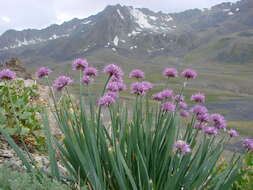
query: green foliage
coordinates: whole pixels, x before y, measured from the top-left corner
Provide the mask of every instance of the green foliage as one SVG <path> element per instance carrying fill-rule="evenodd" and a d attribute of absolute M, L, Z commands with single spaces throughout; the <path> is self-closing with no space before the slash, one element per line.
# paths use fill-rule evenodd
<path fill-rule="evenodd" d="M 215 171 L 215 167 L 223 151 L 224 138 L 218 141 L 218 138 L 201 135 L 199 130 L 193 128 L 195 117 L 187 125 L 186 130 L 179 127 L 177 113 L 165 113 L 160 110 L 160 105 L 157 110 L 150 109 L 148 99 L 137 96 L 130 113 L 122 102 L 108 107 L 109 119 L 103 119 L 102 108 L 95 105 L 92 95 L 89 98 L 89 103 L 85 104 L 81 95 L 80 102 L 77 106 L 75 101 L 71 100 L 74 109 L 69 109 L 69 100 L 63 98 L 61 103 L 58 107 L 56 117 L 60 128 L 65 137 L 62 145 L 55 141 L 61 155 L 61 159 L 68 171 L 74 181 L 79 181 L 92 189 L 108 189 L 112 190 L 123 189 L 154 189 L 158 190 L 169 189 L 177 190 L 182 189 L 229 189 L 238 175 L 238 171 L 240 160 L 238 156 L 233 157 L 226 168 L 218 172 Z M 194 151 L 190 154 L 183 155 L 172 150 L 175 142 L 181 139 L 186 141 Z M 56 176 L 59 176 L 56 163 L 51 165 L 52 171 Z M 45 129 L 49 129 L 48 122 L 45 122 Z M 48 139 L 53 138 L 48 132 Z M 53 145 L 49 144 L 51 150 Z M 52 160 L 56 159 L 51 155 Z M 50 154 L 55 155 L 52 151 Z"/>
<path fill-rule="evenodd" d="M 41 120 L 39 117 L 41 111 L 41 107 L 33 102 L 38 96 L 36 92 L 38 86 L 34 85 L 31 87 L 26 87 L 23 80 L 15 80 L 13 81 L 7 81 L 0 84 L 0 126 L 4 128 L 10 135 L 15 136 L 19 139 L 18 136 L 22 135 L 26 141 L 34 145 L 43 144 L 44 138 L 41 136 L 35 133 L 41 131 Z"/>
<path fill-rule="evenodd" d="M 64 178 L 76 184 L 82 185 L 90 189 L 103 190 L 107 189 L 114 190 L 123 189 L 168 190 L 203 190 L 208 189 L 213 190 L 230 189 L 235 180 L 239 177 L 239 170 L 241 161 L 240 156 L 234 155 L 224 168 L 220 169 L 216 167 L 223 151 L 227 139 L 222 133 L 222 138 L 211 136 L 201 133 L 201 130 L 194 128 L 196 118 L 194 114 L 191 120 L 180 124 L 179 120 L 178 110 L 174 112 L 162 112 L 160 104 L 156 107 L 150 106 L 149 100 L 148 96 L 141 97 L 137 95 L 132 104 L 130 111 L 123 100 L 117 100 L 117 103 L 104 108 L 96 104 L 91 92 L 86 103 L 83 95 L 84 88 L 80 83 L 80 92 L 79 101 L 74 101 L 68 93 L 67 87 L 62 93 L 63 98 L 58 103 L 53 92 L 55 116 L 59 127 L 65 138 L 60 142 L 51 135 L 46 109 L 43 113 L 44 127 L 48 147 L 51 170 L 51 175 L 60 180 Z M 183 140 L 192 148 L 192 153 L 182 154 L 173 148 L 177 140 Z M 64 165 L 68 172 L 68 176 L 62 176 L 58 167 L 56 157 L 56 147 L 61 161 Z M 11 143 L 8 134 L 3 133 L 7 140 Z M 89 93 L 89 87 L 84 89 Z M 18 148 L 12 145 L 18 153 Z"/>
<path fill-rule="evenodd" d="M 0 190 L 70 190 L 67 185 L 64 185 L 48 177 L 41 172 L 39 171 L 34 170 L 30 173 L 14 171 L 9 168 L 5 166 L 6 167 L 1 166 L 3 167 L 0 167 Z"/>
<path fill-rule="evenodd" d="M 245 157 L 244 163 L 244 167 L 240 171 L 242 175 L 241 176 L 236 182 L 234 187 L 233 190 L 252 190 L 253 188 L 253 156 L 252 151 L 251 153 L 247 153 L 249 154 Z"/>

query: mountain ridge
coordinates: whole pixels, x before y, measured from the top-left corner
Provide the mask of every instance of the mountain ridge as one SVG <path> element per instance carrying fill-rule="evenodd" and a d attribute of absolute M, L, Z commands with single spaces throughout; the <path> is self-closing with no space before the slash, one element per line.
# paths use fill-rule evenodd
<path fill-rule="evenodd" d="M 223 3 L 204 10 L 194 9 L 189 10 L 179 13 L 171 13 L 155 12 L 145 8 L 135 8 L 131 6 L 112 5 L 108 6 L 102 11 L 95 15 L 82 19 L 75 18 L 60 25 L 55 24 L 40 30 L 34 29 L 29 29 L 21 31 L 9 30 L 0 36 L 0 61 L 6 60 L 13 56 L 23 58 L 29 61 L 29 55 L 33 61 L 36 60 L 43 60 L 43 57 L 55 62 L 59 62 L 77 57 L 83 57 L 102 49 L 106 49 L 110 50 L 110 54 L 118 54 L 127 57 L 133 57 L 141 59 L 146 59 L 157 56 L 170 56 L 178 58 L 183 58 L 192 51 L 206 44 L 218 36 L 226 35 L 239 32 L 244 32 L 253 29 L 253 3 L 249 0 L 242 0 L 235 3 Z M 217 56 L 209 60 L 216 60 Z"/>

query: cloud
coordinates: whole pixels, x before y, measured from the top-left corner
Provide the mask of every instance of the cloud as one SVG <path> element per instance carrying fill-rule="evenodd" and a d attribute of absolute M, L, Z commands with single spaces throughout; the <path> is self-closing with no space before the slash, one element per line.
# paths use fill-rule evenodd
<path fill-rule="evenodd" d="M 11 19 L 9 17 L 3 16 L 2 15 L 1 20 L 6 23 L 10 23 L 11 21 Z"/>

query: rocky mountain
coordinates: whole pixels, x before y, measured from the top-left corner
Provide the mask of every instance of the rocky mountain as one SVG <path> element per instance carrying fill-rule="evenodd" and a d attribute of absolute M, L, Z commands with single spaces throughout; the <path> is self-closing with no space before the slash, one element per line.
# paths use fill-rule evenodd
<path fill-rule="evenodd" d="M 179 58 L 189 57 L 189 55 L 195 55 L 194 51 L 206 49 L 208 50 L 202 53 L 209 53 L 208 60 L 215 61 L 230 62 L 235 60 L 241 62 L 253 62 L 253 55 L 243 59 L 238 58 L 240 51 L 253 52 L 253 0 L 242 0 L 235 3 L 223 3 L 204 10 L 195 9 L 182 12 L 169 14 L 160 12 L 156 12 L 143 8 L 142 9 L 126 6 L 117 5 L 113 6 L 107 6 L 102 12 L 84 19 L 74 19 L 59 25 L 52 25 L 42 30 L 30 29 L 21 31 L 9 30 L 0 36 L 0 61 L 3 61 L 11 57 L 16 56 L 32 63 L 49 61 L 58 62 L 72 59 L 76 57 L 83 57 L 94 53 L 98 51 L 105 51 L 108 55 L 115 54 L 127 57 L 132 57 L 140 59 L 147 59 L 159 56 L 169 56 Z M 209 47 L 214 46 L 213 50 Z"/>

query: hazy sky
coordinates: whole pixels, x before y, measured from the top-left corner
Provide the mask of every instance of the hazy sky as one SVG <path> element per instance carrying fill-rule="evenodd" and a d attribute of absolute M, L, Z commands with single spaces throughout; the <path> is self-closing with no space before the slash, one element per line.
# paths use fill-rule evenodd
<path fill-rule="evenodd" d="M 148 8 L 155 11 L 172 12 L 176 12 L 181 11 L 192 8 L 207 8 L 219 3 L 224 2 L 235 2 L 238 0 L 0 0 L 0 34 L 9 29 L 14 29 L 19 30 L 29 28 L 42 28 L 55 23 L 59 24 L 63 22 L 71 19 L 75 17 L 80 18 L 84 18 L 91 15 L 96 13 L 102 10 L 108 5 L 120 4 L 123 5 L 131 5 L 135 7 L 143 7 Z"/>

